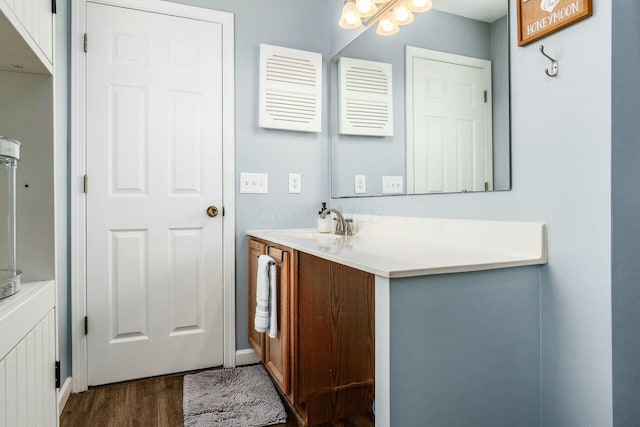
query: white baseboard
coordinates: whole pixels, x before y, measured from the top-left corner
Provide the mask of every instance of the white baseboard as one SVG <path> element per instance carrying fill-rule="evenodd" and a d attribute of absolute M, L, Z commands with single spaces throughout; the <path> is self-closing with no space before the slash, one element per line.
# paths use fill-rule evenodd
<path fill-rule="evenodd" d="M 241 350 L 236 350 L 236 366 L 241 366 L 246 365 L 255 364 L 260 362 L 253 349 L 245 349 Z"/>
<path fill-rule="evenodd" d="M 65 380 L 61 387 L 57 392 L 58 400 L 58 417 L 60 417 L 70 395 L 72 390 L 72 377 L 68 376 Z"/>

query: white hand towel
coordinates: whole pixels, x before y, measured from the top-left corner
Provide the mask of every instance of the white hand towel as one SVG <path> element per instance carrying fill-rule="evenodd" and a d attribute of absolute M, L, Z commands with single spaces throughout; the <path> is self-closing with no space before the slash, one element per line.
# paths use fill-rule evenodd
<path fill-rule="evenodd" d="M 256 311 L 254 319 L 254 327 L 257 332 L 268 332 L 270 337 L 275 338 L 277 335 L 277 285 L 276 268 L 274 259 L 267 255 L 260 255 L 258 261 L 256 300 Z"/>
<path fill-rule="evenodd" d="M 254 327 L 257 332 L 267 332 L 269 325 L 269 293 L 270 283 L 269 276 L 270 264 L 274 262 L 272 257 L 265 255 L 260 255 L 258 259 L 258 264 L 256 284 L 256 309 L 254 321 Z"/>

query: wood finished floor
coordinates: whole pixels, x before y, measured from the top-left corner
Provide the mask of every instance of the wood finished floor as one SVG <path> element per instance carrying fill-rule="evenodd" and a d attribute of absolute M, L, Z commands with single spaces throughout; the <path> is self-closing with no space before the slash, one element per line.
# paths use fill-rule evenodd
<path fill-rule="evenodd" d="M 172 427 L 183 426 L 182 398 L 183 378 L 184 374 L 179 374 L 93 388 L 87 392 L 71 395 L 61 415 L 61 427 L 111 427 L 138 426 L 142 427 L 153 426 Z M 374 427 L 374 420 L 368 417 L 360 417 L 329 425 L 325 427 Z M 287 424 L 279 424 L 275 427 L 301 427 L 294 416 L 289 411 Z"/>

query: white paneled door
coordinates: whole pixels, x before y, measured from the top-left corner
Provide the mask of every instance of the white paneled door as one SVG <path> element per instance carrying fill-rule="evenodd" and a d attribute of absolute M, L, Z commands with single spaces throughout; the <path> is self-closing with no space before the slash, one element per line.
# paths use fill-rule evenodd
<path fill-rule="evenodd" d="M 119 7 L 87 3 L 88 50 L 87 55 L 87 289 L 89 386 L 219 365 L 223 364 L 223 323 L 222 214 L 212 218 L 206 214 L 209 206 L 220 206 L 222 201 L 222 28 L 220 24 Z"/>
<path fill-rule="evenodd" d="M 410 193 L 429 193 L 491 190 L 493 185 L 492 157 L 491 68 L 490 61 L 410 47 L 407 50 L 407 61 L 408 79 L 407 83 L 408 147 L 408 182 Z"/>

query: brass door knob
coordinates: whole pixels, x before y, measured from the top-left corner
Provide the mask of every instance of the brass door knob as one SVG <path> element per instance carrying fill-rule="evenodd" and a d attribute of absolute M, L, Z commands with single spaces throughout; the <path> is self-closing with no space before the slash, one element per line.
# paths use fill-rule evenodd
<path fill-rule="evenodd" d="M 218 214 L 218 208 L 215 206 L 209 206 L 206 211 L 207 215 L 212 218 L 217 216 Z"/>

